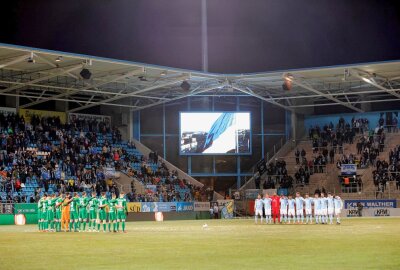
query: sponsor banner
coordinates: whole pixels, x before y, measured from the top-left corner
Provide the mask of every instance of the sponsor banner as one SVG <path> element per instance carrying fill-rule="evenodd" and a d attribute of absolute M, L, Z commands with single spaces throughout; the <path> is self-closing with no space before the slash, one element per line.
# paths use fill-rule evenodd
<path fill-rule="evenodd" d="M 160 202 L 158 203 L 157 204 L 159 213 L 160 212 L 173 212 L 177 211 L 177 203 L 175 202 Z"/>
<path fill-rule="evenodd" d="M 210 209 L 210 203 L 208 202 L 194 202 L 194 211 L 209 211 Z"/>
<path fill-rule="evenodd" d="M 142 202 L 141 205 L 141 212 L 158 212 L 158 206 L 156 202 Z"/>
<path fill-rule="evenodd" d="M 367 208 L 362 210 L 361 215 L 358 214 L 360 214 L 357 208 L 353 209 L 344 209 L 342 213 L 342 216 L 349 217 L 360 217 L 358 216 L 367 217 L 383 217 L 400 216 L 400 208 Z"/>
<path fill-rule="evenodd" d="M 177 212 L 193 211 L 194 210 L 194 206 L 193 202 L 177 202 L 176 205 Z"/>
<path fill-rule="evenodd" d="M 17 214 L 36 214 L 37 212 L 37 204 L 35 203 L 17 203 L 19 204 L 14 204 L 14 213 Z"/>
<path fill-rule="evenodd" d="M 47 111 L 41 110 L 23 109 L 19 109 L 19 112 L 20 116 L 23 116 L 25 120 L 25 122 L 30 123 L 31 121 L 31 117 L 35 115 L 41 117 L 59 117 L 62 124 L 65 124 L 66 122 L 66 114 L 65 112 Z"/>
<path fill-rule="evenodd" d="M 142 208 L 142 206 L 140 202 L 128 202 L 127 204 L 128 212 L 141 212 Z"/>
<path fill-rule="evenodd" d="M 221 210 L 221 218 L 226 219 L 231 219 L 233 218 L 234 210 L 234 202 L 233 200 L 229 200 L 231 201 L 225 203 Z"/>
<path fill-rule="evenodd" d="M 353 175 L 357 173 L 357 165 L 353 164 L 342 164 L 341 167 L 341 174 L 344 175 Z"/>
<path fill-rule="evenodd" d="M 363 208 L 395 208 L 397 207 L 396 200 L 382 200 L 384 199 L 378 200 L 379 199 L 375 200 L 345 200 L 344 205 L 345 205 L 345 209 L 352 209 L 357 208 L 357 203 L 360 202 L 363 206 Z"/>
<path fill-rule="evenodd" d="M 98 115 L 85 114 L 77 113 L 69 113 L 68 116 L 68 121 L 70 122 L 74 122 L 77 120 L 93 121 L 93 120 L 97 122 L 105 122 L 106 126 L 109 127 L 110 127 L 111 123 L 111 118 L 110 116 Z"/>
<path fill-rule="evenodd" d="M 0 203 L 0 214 L 14 214 L 14 204 L 12 203 Z"/>
<path fill-rule="evenodd" d="M 16 108 L 4 107 L 0 107 L 0 113 L 6 115 L 12 114 L 16 114 Z"/>

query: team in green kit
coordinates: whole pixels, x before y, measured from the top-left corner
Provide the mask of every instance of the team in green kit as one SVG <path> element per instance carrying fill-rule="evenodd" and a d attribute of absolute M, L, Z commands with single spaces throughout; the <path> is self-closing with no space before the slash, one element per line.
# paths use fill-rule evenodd
<path fill-rule="evenodd" d="M 107 223 L 108 225 L 108 232 L 120 232 L 120 223 L 122 227 L 121 231 L 125 233 L 125 225 L 127 213 L 127 202 L 124 197 L 125 195 L 122 191 L 118 199 L 114 193 L 111 199 L 108 200 L 104 191 L 99 199 L 94 191 L 88 198 L 86 192 L 82 192 L 81 196 L 77 193 L 71 194 L 49 195 L 45 194 L 38 202 L 38 223 L 39 231 L 46 232 L 61 232 L 63 223 L 67 223 L 66 227 L 63 231 L 76 232 L 99 232 L 101 228 L 101 224 L 103 224 L 103 232 L 107 232 Z"/>

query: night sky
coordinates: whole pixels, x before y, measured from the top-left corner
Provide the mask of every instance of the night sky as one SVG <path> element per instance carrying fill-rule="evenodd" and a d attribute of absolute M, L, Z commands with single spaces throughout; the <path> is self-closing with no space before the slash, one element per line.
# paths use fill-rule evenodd
<path fill-rule="evenodd" d="M 398 1 L 345 0 L 208 0 L 208 68 L 210 72 L 229 73 L 239 73 L 256 72 L 391 60 L 400 60 L 400 10 Z M 0 42 L 68 52 L 79 53 L 173 67 L 202 70 L 201 0 L 77 0 L 63 1 L 45 0 L 17 1 L 7 0 L 8 4 L 2 3 L 0 14 L 1 23 Z"/>

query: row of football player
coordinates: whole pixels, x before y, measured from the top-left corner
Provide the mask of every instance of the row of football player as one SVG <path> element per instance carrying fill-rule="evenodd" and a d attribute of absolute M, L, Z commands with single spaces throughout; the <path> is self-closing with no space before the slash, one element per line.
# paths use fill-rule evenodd
<path fill-rule="evenodd" d="M 92 197 L 88 198 L 86 192 L 83 192 L 81 197 L 78 193 L 71 194 L 69 193 L 64 194 L 62 193 L 57 196 L 55 194 L 51 195 L 45 194 L 38 202 L 38 223 L 39 231 L 54 231 L 59 232 L 62 230 L 71 232 L 86 231 L 86 226 L 88 226 L 88 231 L 92 231 L 96 232 L 100 231 L 101 224 L 103 224 L 103 231 L 106 232 L 108 222 L 108 231 L 111 232 L 111 223 L 113 226 L 113 231 L 118 233 L 120 222 L 122 226 L 122 232 L 125 232 L 125 222 L 127 214 L 127 202 L 125 198 L 125 194 L 121 191 L 119 199 L 112 193 L 112 198 L 108 200 L 104 191 L 98 199 L 95 192 L 92 193 Z"/>
<path fill-rule="evenodd" d="M 259 215 L 262 223 L 263 217 L 263 208 L 264 208 L 266 220 L 264 221 L 267 223 L 272 223 L 272 214 L 280 217 L 279 222 L 289 223 L 295 223 L 297 218 L 297 223 L 304 223 L 304 216 L 306 225 L 313 222 L 313 207 L 314 209 L 315 224 L 333 224 L 334 214 L 336 217 L 336 223 L 340 225 L 340 216 L 343 206 L 343 202 L 339 196 L 333 196 L 330 192 L 326 198 L 324 193 L 318 194 L 313 198 L 306 194 L 304 199 L 297 191 L 295 199 L 290 194 L 288 197 L 282 195 L 279 199 L 279 207 L 273 208 L 271 206 L 273 199 L 266 193 L 263 200 L 260 194 L 254 203 L 255 221 L 257 223 Z"/>

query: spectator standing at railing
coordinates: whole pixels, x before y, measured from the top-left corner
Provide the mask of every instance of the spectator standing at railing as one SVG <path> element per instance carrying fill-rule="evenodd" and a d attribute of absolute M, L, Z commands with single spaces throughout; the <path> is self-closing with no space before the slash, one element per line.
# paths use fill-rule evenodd
<path fill-rule="evenodd" d="M 297 148 L 295 152 L 295 154 L 296 164 L 299 165 L 300 161 L 300 152 L 298 148 Z"/>
<path fill-rule="evenodd" d="M 303 149 L 302 148 L 301 153 L 302 160 L 305 160 L 306 155 L 306 151 Z"/>
<path fill-rule="evenodd" d="M 398 132 L 398 120 L 396 116 L 394 116 L 392 120 L 393 130 L 393 132 Z"/>

